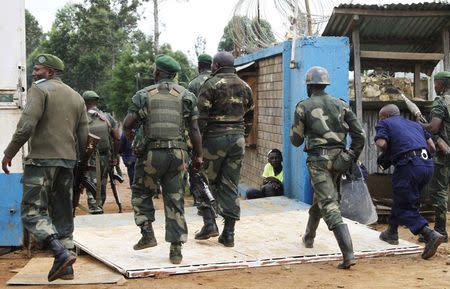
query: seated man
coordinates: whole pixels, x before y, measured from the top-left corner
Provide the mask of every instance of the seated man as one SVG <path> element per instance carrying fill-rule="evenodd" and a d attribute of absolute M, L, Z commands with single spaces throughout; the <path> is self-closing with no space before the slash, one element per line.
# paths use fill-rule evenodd
<path fill-rule="evenodd" d="M 279 196 L 283 195 L 283 179 L 282 160 L 282 156 L 281 152 L 277 149 L 271 149 L 268 154 L 268 162 L 265 166 L 262 176 L 263 178 L 263 182 L 261 190 L 253 189 L 249 189 L 246 194 L 248 200 L 249 199 L 260 198 L 264 197 Z"/>

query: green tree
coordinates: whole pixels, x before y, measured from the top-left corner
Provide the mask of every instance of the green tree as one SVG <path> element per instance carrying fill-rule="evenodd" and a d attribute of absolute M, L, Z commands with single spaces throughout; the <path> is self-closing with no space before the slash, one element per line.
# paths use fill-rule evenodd
<path fill-rule="evenodd" d="M 233 52 L 238 55 L 252 53 L 262 48 L 268 47 L 276 41 L 270 23 L 263 19 L 255 18 L 251 20 L 245 16 L 234 16 L 224 28 L 224 32 L 218 46 L 218 51 L 224 51 Z"/>
<path fill-rule="evenodd" d="M 27 57 L 38 47 L 43 39 L 44 34 L 36 18 L 26 9 L 25 12 L 25 18 L 26 40 L 26 53 Z"/>

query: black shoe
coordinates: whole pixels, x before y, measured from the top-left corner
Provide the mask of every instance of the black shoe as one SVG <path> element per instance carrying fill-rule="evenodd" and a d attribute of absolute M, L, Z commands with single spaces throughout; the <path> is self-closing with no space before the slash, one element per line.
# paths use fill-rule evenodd
<path fill-rule="evenodd" d="M 71 265 L 67 267 L 65 272 L 61 277 L 60 275 L 60 279 L 65 280 L 73 280 L 74 278 L 74 273 L 73 266 Z"/>
<path fill-rule="evenodd" d="M 140 250 L 148 248 L 157 246 L 157 241 L 154 235 L 154 231 L 153 230 L 152 225 L 149 221 L 145 221 L 143 225 L 141 225 L 141 234 L 142 236 L 138 242 L 133 247 L 134 250 Z"/>
<path fill-rule="evenodd" d="M 423 235 L 421 234 L 417 235 L 420 236 L 418 238 L 418 242 L 423 243 L 427 242 L 426 241 Z"/>
<path fill-rule="evenodd" d="M 443 236 L 444 236 L 444 242 L 447 243 L 448 241 L 448 234 L 446 230 L 446 218 L 444 215 L 444 218 L 436 218 L 434 230 Z"/>
<path fill-rule="evenodd" d="M 419 232 L 424 236 L 426 243 L 423 253 L 421 255 L 423 259 L 428 259 L 435 255 L 436 252 L 439 245 L 443 243 L 445 239 L 445 237 L 437 232 L 433 230 L 432 230 L 427 226 L 426 226 Z"/>
<path fill-rule="evenodd" d="M 175 243 L 171 243 L 170 250 L 170 256 L 169 254 L 170 262 L 173 264 L 180 264 L 182 260 L 183 257 L 181 251 L 182 246 L 181 242 L 177 242 Z"/>
<path fill-rule="evenodd" d="M 224 217 L 225 221 L 224 228 L 221 235 L 220 235 L 218 239 L 219 243 L 220 243 L 227 247 L 234 247 L 234 235 L 235 219 L 230 218 L 228 217 Z"/>
<path fill-rule="evenodd" d="M 346 224 L 338 224 L 333 230 L 333 232 L 337 241 L 343 256 L 343 262 L 338 265 L 339 270 L 340 269 L 348 269 L 356 264 L 356 261 L 354 255 L 351 237 Z"/>
<path fill-rule="evenodd" d="M 314 218 L 310 216 L 309 215 L 307 226 L 305 232 L 305 233 L 302 238 L 303 245 L 307 248 L 313 248 L 314 240 L 314 239 L 316 235 L 316 231 L 318 227 L 320 220 L 320 218 Z"/>
<path fill-rule="evenodd" d="M 379 235 L 379 239 L 388 243 L 392 245 L 397 245 L 399 244 L 397 226 L 395 225 L 389 225 L 388 228 Z"/>
<path fill-rule="evenodd" d="M 49 246 L 53 253 L 55 259 L 51 269 L 50 270 L 48 276 L 48 281 L 51 282 L 61 277 L 66 274 L 67 267 L 71 266 L 76 260 L 76 256 L 63 246 L 61 242 L 58 240 L 57 235 L 52 235 L 47 238 Z"/>
<path fill-rule="evenodd" d="M 209 237 L 214 237 L 219 236 L 219 232 L 218 229 L 213 213 L 210 208 L 206 208 L 202 210 L 202 212 L 204 224 L 200 231 L 195 235 L 195 239 L 200 240 L 205 240 L 211 238 Z"/>

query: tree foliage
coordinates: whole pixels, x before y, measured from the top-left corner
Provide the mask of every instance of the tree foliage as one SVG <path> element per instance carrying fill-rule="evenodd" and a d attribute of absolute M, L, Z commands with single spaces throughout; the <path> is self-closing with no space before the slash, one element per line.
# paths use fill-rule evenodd
<path fill-rule="evenodd" d="M 267 20 L 255 18 L 252 20 L 245 16 L 234 16 L 224 28 L 224 32 L 219 43 L 218 48 L 219 51 L 235 52 L 235 54 L 246 54 L 251 53 L 274 43 L 275 39 L 270 23 Z"/>
<path fill-rule="evenodd" d="M 86 90 L 95 90 L 100 94 L 103 107 L 121 117 L 125 115 L 132 96 L 136 91 L 151 84 L 155 51 L 153 41 L 153 36 L 148 36 L 138 30 L 137 25 L 139 18 L 138 8 L 145 0 L 86 0 L 81 4 L 68 4 L 58 11 L 51 29 L 46 38 L 29 57 L 30 62 L 39 53 L 49 53 L 57 55 L 65 62 L 65 70 L 63 78 L 66 83 L 81 93 Z M 160 49 L 160 53 L 165 53 L 173 57 L 180 62 L 182 69 L 179 75 L 179 83 L 188 83 L 195 73 L 185 54 L 179 51 L 172 51 L 170 45 L 164 43 Z M 34 27 L 38 27 L 36 22 Z"/>
<path fill-rule="evenodd" d="M 34 16 L 27 10 L 25 10 L 25 18 L 26 40 L 26 54 L 27 56 L 31 54 L 40 44 L 43 39 L 44 34 L 41 27 L 40 27 L 38 22 Z"/>

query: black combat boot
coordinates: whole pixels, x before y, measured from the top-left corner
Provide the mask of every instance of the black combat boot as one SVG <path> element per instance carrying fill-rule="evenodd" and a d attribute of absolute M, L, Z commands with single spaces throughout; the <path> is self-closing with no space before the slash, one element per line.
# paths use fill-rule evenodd
<path fill-rule="evenodd" d="M 148 248 L 157 246 L 157 241 L 154 235 L 154 233 L 151 222 L 147 221 L 140 226 L 141 228 L 141 232 L 142 236 L 138 243 L 133 246 L 134 251 L 135 250 L 140 250 Z"/>
<path fill-rule="evenodd" d="M 200 240 L 205 240 L 211 238 L 209 237 L 214 237 L 219 236 L 219 233 L 217 225 L 215 219 L 214 214 L 210 208 L 203 208 L 202 213 L 204 224 L 200 231 L 195 235 L 195 239 Z"/>
<path fill-rule="evenodd" d="M 169 254 L 170 262 L 173 264 L 180 264 L 182 260 L 183 257 L 181 252 L 182 244 L 181 242 L 173 242 L 175 243 L 171 243 L 170 250 L 170 256 Z"/>
<path fill-rule="evenodd" d="M 435 255 L 436 252 L 439 245 L 443 243 L 445 239 L 445 237 L 439 233 L 431 229 L 427 226 L 424 226 L 420 232 L 424 237 L 425 241 L 426 244 L 423 252 L 421 256 L 422 256 L 423 259 L 428 259 Z"/>
<path fill-rule="evenodd" d="M 315 218 L 310 215 L 308 219 L 307 227 L 306 228 L 305 233 L 302 238 L 303 245 L 307 248 L 313 248 L 314 239 L 316 235 L 316 231 L 318 227 L 320 220 L 320 218 Z"/>
<path fill-rule="evenodd" d="M 60 276 L 60 279 L 67 280 L 72 280 L 74 279 L 74 275 L 73 266 L 71 265 L 67 267 L 66 270 L 64 274 Z"/>
<path fill-rule="evenodd" d="M 398 237 L 398 226 L 389 224 L 387 229 L 380 234 L 379 239 L 388 243 L 392 245 L 397 245 L 399 244 Z"/>
<path fill-rule="evenodd" d="M 49 246 L 53 253 L 55 259 L 51 269 L 48 275 L 48 281 L 50 282 L 55 280 L 66 274 L 67 267 L 71 266 L 76 260 L 76 256 L 63 246 L 56 235 L 50 235 L 47 239 Z"/>
<path fill-rule="evenodd" d="M 444 236 L 444 242 L 447 243 L 448 241 L 448 234 L 446 230 L 446 218 L 436 218 L 435 223 L 434 230 Z"/>
<path fill-rule="evenodd" d="M 220 243 L 227 247 L 234 247 L 234 237 L 235 219 L 228 217 L 224 217 L 225 221 L 224 228 L 221 235 L 220 235 L 218 239 L 219 243 Z"/>
<path fill-rule="evenodd" d="M 348 269 L 352 266 L 356 264 L 356 261 L 354 256 L 352 242 L 350 234 L 348 228 L 346 224 L 338 224 L 333 230 L 333 232 L 337 241 L 343 256 L 343 262 L 338 265 L 339 270 L 340 269 Z"/>

